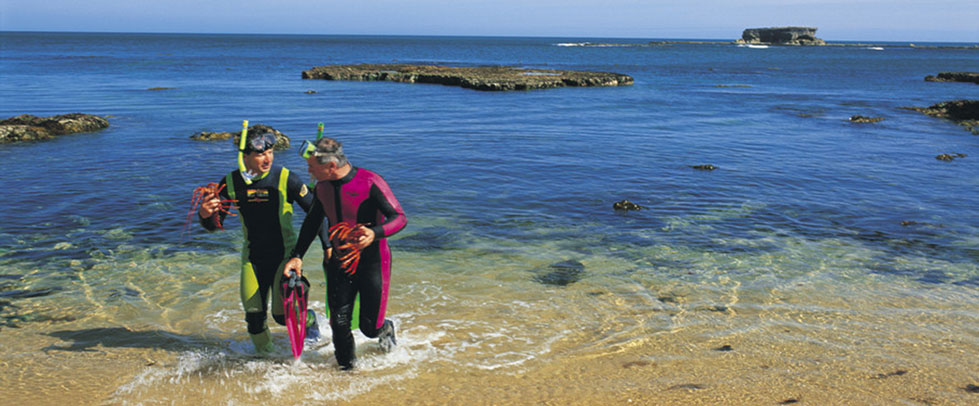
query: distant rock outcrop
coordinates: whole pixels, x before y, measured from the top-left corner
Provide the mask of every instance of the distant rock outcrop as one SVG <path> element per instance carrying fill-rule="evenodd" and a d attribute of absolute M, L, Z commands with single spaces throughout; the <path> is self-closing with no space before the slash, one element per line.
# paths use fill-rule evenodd
<path fill-rule="evenodd" d="M 79 113 L 66 114 L 47 117 L 42 117 L 26 114 L 13 117 L 0 121 L 0 143 L 7 143 L 25 141 L 36 141 L 49 139 L 57 136 L 77 133 L 97 131 L 109 127 L 109 122 L 104 118 L 94 115 Z"/>
<path fill-rule="evenodd" d="M 949 153 L 944 153 L 937 156 L 936 157 L 937 160 L 944 161 L 952 161 L 957 158 L 962 158 L 967 157 L 967 155 L 962 153 L 955 153 L 947 154 Z"/>
<path fill-rule="evenodd" d="M 871 117 L 860 115 L 854 115 L 849 118 L 849 122 L 862 123 L 874 123 L 879 122 L 885 119 L 881 117 Z"/>
<path fill-rule="evenodd" d="M 234 145 L 239 145 L 241 131 L 236 132 L 202 132 L 192 135 L 190 139 L 201 141 L 233 140 Z M 274 149 L 276 151 L 288 149 L 290 146 L 290 138 L 281 132 L 269 126 L 262 124 L 256 124 L 249 127 L 248 132 L 251 133 L 258 131 L 270 131 L 274 133 L 277 139 Z"/>
<path fill-rule="evenodd" d="M 359 65 L 333 65 L 316 67 L 302 72 L 302 79 L 309 79 L 363 81 L 388 81 L 412 83 L 427 83 L 447 85 L 486 91 L 526 90 L 565 87 L 618 86 L 633 84 L 633 78 L 627 75 L 612 73 L 543 69 L 526 69 L 503 66 L 473 67 L 451 67 L 428 65 L 389 64 L 363 64 Z"/>
<path fill-rule="evenodd" d="M 818 45 L 827 45 L 824 40 L 815 37 L 816 27 L 775 27 L 771 28 L 750 28 L 743 31 L 742 37 L 737 43 L 752 44 L 783 45 L 803 45 L 807 46 Z"/>
<path fill-rule="evenodd" d="M 902 107 L 904 108 L 920 112 L 933 117 L 943 118 L 951 120 L 965 127 L 974 134 L 979 135 L 979 100 L 955 100 L 935 104 L 926 108 L 918 107 Z"/>
<path fill-rule="evenodd" d="M 925 77 L 924 81 L 939 82 L 969 82 L 979 84 L 979 72 L 940 72 L 937 76 L 929 75 Z"/>

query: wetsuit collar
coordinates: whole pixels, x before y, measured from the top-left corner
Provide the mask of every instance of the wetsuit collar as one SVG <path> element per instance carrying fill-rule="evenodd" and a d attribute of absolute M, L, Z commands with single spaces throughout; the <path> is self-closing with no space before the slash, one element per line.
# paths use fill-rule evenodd
<path fill-rule="evenodd" d="M 344 177 L 332 182 L 340 183 L 338 184 L 344 184 L 349 182 L 353 179 L 357 172 L 359 168 L 355 167 L 351 165 L 351 169 Z"/>

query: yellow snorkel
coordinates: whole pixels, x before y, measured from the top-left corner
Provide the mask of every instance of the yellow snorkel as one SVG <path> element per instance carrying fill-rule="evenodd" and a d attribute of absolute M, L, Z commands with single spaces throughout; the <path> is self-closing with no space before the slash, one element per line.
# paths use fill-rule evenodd
<path fill-rule="evenodd" d="M 245 165 L 243 158 L 245 149 L 248 130 L 248 120 L 244 120 L 238 148 L 238 162 L 239 170 L 246 185 L 250 185 L 253 179 L 256 175 L 248 170 Z"/>

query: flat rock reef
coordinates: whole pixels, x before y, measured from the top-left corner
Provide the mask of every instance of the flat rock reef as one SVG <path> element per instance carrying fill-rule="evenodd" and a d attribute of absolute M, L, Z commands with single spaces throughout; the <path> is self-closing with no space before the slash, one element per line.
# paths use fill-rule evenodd
<path fill-rule="evenodd" d="M 962 82 L 979 84 L 979 72 L 941 72 L 937 75 L 929 75 L 925 77 L 925 81 L 938 82 Z"/>
<path fill-rule="evenodd" d="M 427 83 L 447 85 L 485 91 L 529 90 L 563 87 L 580 87 L 621 86 L 634 84 L 631 76 L 615 73 L 562 70 L 517 68 L 504 66 L 466 67 L 450 67 L 430 65 L 392 64 L 361 64 L 359 65 L 332 65 L 316 67 L 302 72 L 302 79 L 362 81 L 387 81 L 413 83 Z"/>
<path fill-rule="evenodd" d="M 975 135 L 979 135 L 979 100 L 964 99 L 942 102 L 926 107 L 901 107 L 905 109 L 917 111 L 933 117 L 948 119 L 964 127 Z"/>
<path fill-rule="evenodd" d="M 28 114 L 23 114 L 0 121 L 0 144 L 27 141 L 38 141 L 50 139 L 56 136 L 78 133 L 96 131 L 109 127 L 109 122 L 105 118 L 93 115 L 80 113 L 71 113 L 46 117 L 40 117 Z"/>

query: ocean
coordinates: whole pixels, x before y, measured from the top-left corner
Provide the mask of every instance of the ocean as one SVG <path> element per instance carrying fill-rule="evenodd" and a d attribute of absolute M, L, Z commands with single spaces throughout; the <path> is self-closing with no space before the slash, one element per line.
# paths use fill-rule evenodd
<path fill-rule="evenodd" d="M 652 39 L 49 33 L 1 32 L 0 37 L 0 118 L 80 112 L 108 117 L 109 129 L 39 142 L 0 145 L 4 210 L 0 216 L 0 397 L 35 404 L 486 404 L 970 404 L 979 399 L 979 140 L 962 126 L 902 108 L 979 97 L 979 87 L 968 83 L 932 83 L 922 78 L 945 71 L 977 71 L 979 50 L 913 47 L 898 42 L 872 47 L 773 47 L 758 49 L 720 44 L 642 46 Z M 320 323 L 324 338 L 294 363 L 284 328 L 272 326 L 279 353 L 257 357 L 247 335 L 238 292 L 241 228 L 231 216 L 226 231 L 209 234 L 193 222 L 185 229 L 192 191 L 236 168 L 236 151 L 229 141 L 201 142 L 189 137 L 203 131 L 240 131 L 242 120 L 274 127 L 291 138 L 293 147 L 276 154 L 276 162 L 310 179 L 296 149 L 323 121 L 326 135 L 340 139 L 353 164 L 382 174 L 406 211 L 409 226 L 390 240 L 394 258 L 388 316 L 398 324 L 398 348 L 384 355 L 373 341 L 357 332 L 359 367 L 353 374 L 336 368 L 328 323 Z M 498 65 L 622 73 L 636 79 L 632 86 L 488 92 L 428 84 L 302 80 L 301 72 L 316 65 L 398 63 L 462 66 Z M 323 271 L 308 265 L 314 310 L 325 311 Z M 625 199 L 647 207 L 639 211 L 614 211 L 612 203 Z M 853 114 L 885 118 L 876 124 L 851 123 Z M 950 163 L 935 159 L 942 152 L 967 155 Z M 318 264 L 323 252 L 314 247 L 305 263 Z"/>

